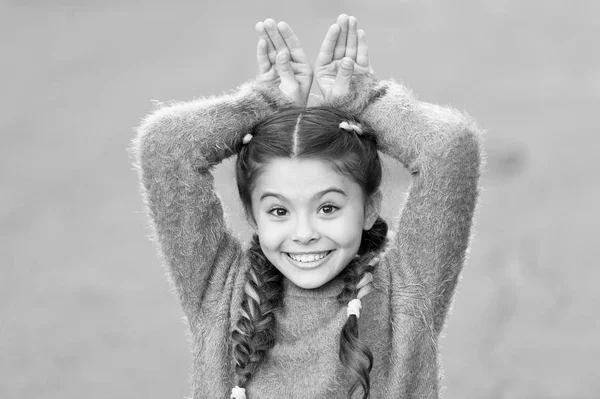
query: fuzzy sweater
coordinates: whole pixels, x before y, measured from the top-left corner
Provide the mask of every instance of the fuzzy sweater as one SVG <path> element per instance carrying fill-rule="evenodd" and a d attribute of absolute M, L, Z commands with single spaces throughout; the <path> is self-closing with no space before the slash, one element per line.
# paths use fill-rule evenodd
<path fill-rule="evenodd" d="M 372 75 L 355 79 L 352 94 L 328 104 L 351 112 L 375 130 L 381 151 L 399 160 L 412 173 L 412 185 L 394 229 L 396 233 L 374 273 L 373 291 L 364 298 L 359 323 L 359 335 L 373 353 L 374 363 L 371 375 L 371 398 L 434 398 L 439 396 L 441 374 L 438 358 L 438 341 L 466 255 L 477 196 L 481 161 L 480 132 L 471 120 L 452 109 L 417 101 L 408 89 L 392 81 L 377 81 Z M 162 256 L 189 323 L 193 363 L 191 374 L 193 398 L 228 398 L 234 383 L 231 332 L 237 320 L 249 263 L 244 244 L 227 228 L 220 199 L 214 190 L 211 168 L 238 150 L 242 138 L 258 120 L 290 104 L 275 86 L 250 81 L 232 94 L 166 106 L 149 115 L 140 126 L 132 147 L 140 174 L 142 190 Z M 338 358 L 340 332 L 346 320 L 346 308 L 336 298 L 344 284 L 339 277 L 315 290 L 303 290 L 284 278 L 285 285 L 283 306 L 276 314 L 276 343 L 249 383 L 247 394 L 249 399 L 289 398 L 345 398 L 353 380 Z"/>

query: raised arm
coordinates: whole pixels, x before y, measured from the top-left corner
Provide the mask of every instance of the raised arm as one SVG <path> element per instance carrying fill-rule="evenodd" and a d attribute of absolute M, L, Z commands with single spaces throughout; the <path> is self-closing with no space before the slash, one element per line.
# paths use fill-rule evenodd
<path fill-rule="evenodd" d="M 409 194 L 395 230 L 395 244 L 389 255 L 389 259 L 400 259 L 399 267 L 408 268 L 422 280 L 429 301 L 432 305 L 431 310 L 436 336 L 441 331 L 468 248 L 470 233 L 478 192 L 481 159 L 480 132 L 472 120 L 452 109 L 418 101 L 407 88 L 392 81 L 378 82 L 370 72 L 364 32 L 358 31 L 356 40 L 357 54 L 355 59 L 354 73 L 348 94 L 329 100 L 329 104 L 350 111 L 374 129 L 377 134 L 380 149 L 401 162 L 410 172 L 413 178 Z"/>
<path fill-rule="evenodd" d="M 211 276 L 217 274 L 217 280 L 224 281 L 229 266 L 239 254 L 240 246 L 236 239 L 229 233 L 224 223 L 221 202 L 214 190 L 211 168 L 222 160 L 234 154 L 241 144 L 243 137 L 259 119 L 273 112 L 280 106 L 289 103 L 276 86 L 256 82 L 244 85 L 236 93 L 216 98 L 210 98 L 164 107 L 145 118 L 139 128 L 132 149 L 139 170 L 143 195 L 146 202 L 160 250 L 187 317 L 192 321 L 198 310 Z"/>
<path fill-rule="evenodd" d="M 418 101 L 406 88 L 389 80 L 371 88 L 371 99 L 360 115 L 377 132 L 381 151 L 399 160 L 409 171 L 413 178 L 408 197 L 402 211 L 396 231 L 394 251 L 399 257 L 401 264 L 412 269 L 420 275 L 426 287 L 429 299 L 433 304 L 434 331 L 440 334 L 465 259 L 478 192 L 481 158 L 480 133 L 474 122 L 454 110 Z"/>
<path fill-rule="evenodd" d="M 289 26 L 283 22 L 277 24 L 270 19 L 255 26 L 260 37 L 257 49 L 259 75 L 257 81 L 243 85 L 234 94 L 204 99 L 164 107 L 145 118 L 139 128 L 131 149 L 140 174 L 142 190 L 160 249 L 185 313 L 190 322 L 195 319 L 208 284 L 224 284 L 229 269 L 240 255 L 241 245 L 225 226 L 221 202 L 213 187 L 212 167 L 238 151 L 244 137 L 259 120 L 283 107 L 293 105 L 305 106 L 312 79 L 312 68 L 306 59 L 299 40 Z"/>

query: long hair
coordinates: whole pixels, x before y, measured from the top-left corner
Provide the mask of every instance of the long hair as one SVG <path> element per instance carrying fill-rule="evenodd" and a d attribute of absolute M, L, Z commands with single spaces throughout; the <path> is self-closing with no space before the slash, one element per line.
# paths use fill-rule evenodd
<path fill-rule="evenodd" d="M 252 128 L 250 141 L 240 139 L 240 146 L 235 168 L 237 185 L 240 198 L 248 218 L 253 218 L 251 196 L 257 178 L 268 163 L 275 158 L 325 159 L 338 172 L 349 178 L 360 186 L 366 199 L 376 193 L 381 184 L 382 172 L 375 134 L 363 123 L 360 132 L 340 128 L 340 123 L 347 122 L 354 126 L 360 124 L 355 118 L 337 109 L 325 107 L 308 108 L 290 108 L 279 112 L 263 120 Z M 244 389 L 274 343 L 276 325 L 274 311 L 280 306 L 283 292 L 283 275 L 273 266 L 261 251 L 259 237 L 255 236 L 249 251 L 250 262 L 239 319 L 233 333 L 236 386 Z M 360 246 L 357 255 L 343 271 L 344 289 L 337 298 L 341 303 L 362 296 L 370 289 L 371 273 L 375 266 L 374 258 L 386 242 L 387 224 L 379 217 L 371 229 L 363 232 Z M 357 317 L 350 314 L 341 332 L 339 356 L 341 361 L 356 379 L 348 393 L 349 399 L 360 385 L 363 390 L 363 399 L 368 397 L 370 390 L 370 373 L 373 362 L 372 352 L 359 338 Z"/>

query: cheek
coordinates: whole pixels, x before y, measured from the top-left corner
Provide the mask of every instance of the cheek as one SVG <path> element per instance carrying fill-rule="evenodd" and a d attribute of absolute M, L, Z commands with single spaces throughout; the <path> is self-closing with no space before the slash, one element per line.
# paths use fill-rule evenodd
<path fill-rule="evenodd" d="M 277 223 L 269 222 L 263 219 L 259 219 L 257 222 L 257 233 L 260 239 L 261 246 L 267 249 L 273 249 L 281 245 L 285 238 L 285 234 L 283 230 L 283 226 L 281 223 Z"/>
<path fill-rule="evenodd" d="M 352 214 L 345 218 L 341 218 L 330 223 L 327 226 L 328 235 L 336 240 L 340 245 L 354 247 L 355 245 L 357 249 L 361 239 L 364 222 L 363 218 L 361 214 Z"/>

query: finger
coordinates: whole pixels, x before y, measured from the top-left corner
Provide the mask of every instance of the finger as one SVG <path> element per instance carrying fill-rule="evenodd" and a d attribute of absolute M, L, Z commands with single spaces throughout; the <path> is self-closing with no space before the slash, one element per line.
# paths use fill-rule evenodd
<path fill-rule="evenodd" d="M 343 58 L 345 54 L 346 48 L 346 44 L 348 29 L 348 16 L 345 14 L 341 14 L 337 20 L 337 24 L 341 27 L 341 31 L 336 43 L 333 59 L 336 60 Z"/>
<path fill-rule="evenodd" d="M 278 29 L 275 21 L 270 18 L 264 21 L 264 25 L 267 33 L 272 41 L 274 46 L 277 53 L 284 51 L 289 51 L 286 44 Z"/>
<path fill-rule="evenodd" d="M 285 22 L 280 22 L 276 25 L 289 50 L 293 61 L 298 62 L 304 63 L 308 63 L 308 59 L 305 54 L 300 42 L 298 38 L 294 32 L 289 25 Z"/>
<path fill-rule="evenodd" d="M 350 58 L 356 61 L 357 53 L 358 42 L 357 23 L 357 19 L 351 15 L 349 18 L 348 27 L 347 44 L 346 42 L 345 56 Z"/>
<path fill-rule="evenodd" d="M 290 56 L 287 51 L 278 52 L 276 59 L 276 63 L 278 72 L 282 82 L 291 83 L 297 83 L 293 69 L 290 60 Z"/>
<path fill-rule="evenodd" d="M 320 49 L 315 65 L 317 67 L 329 64 L 333 61 L 333 55 L 337 40 L 341 30 L 340 26 L 336 24 L 331 25 L 327 32 L 323 42 Z"/>
<path fill-rule="evenodd" d="M 362 30 L 358 30 L 358 44 L 356 61 L 359 66 L 364 67 L 369 67 L 369 60 L 367 44 L 366 37 L 366 33 Z"/>
<path fill-rule="evenodd" d="M 266 31 L 265 27 L 263 22 L 258 22 L 255 27 L 257 33 L 261 39 L 265 40 L 267 47 L 267 53 L 271 64 L 275 64 L 276 58 L 276 51 L 274 46 Z"/>
<path fill-rule="evenodd" d="M 267 42 L 263 39 L 259 39 L 257 47 L 257 55 L 258 73 L 261 74 L 267 73 L 270 69 L 272 65 L 269 59 L 268 54 L 268 49 Z"/>
<path fill-rule="evenodd" d="M 335 97 L 339 97 L 347 94 L 350 90 L 350 85 L 352 76 L 354 69 L 354 61 L 348 57 L 344 57 L 340 63 L 340 65 L 336 79 L 332 88 L 331 95 Z"/>

